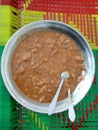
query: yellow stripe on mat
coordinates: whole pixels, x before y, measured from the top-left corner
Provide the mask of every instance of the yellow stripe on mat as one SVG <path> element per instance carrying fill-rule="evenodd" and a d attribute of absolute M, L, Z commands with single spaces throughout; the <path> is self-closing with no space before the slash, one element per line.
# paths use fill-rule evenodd
<path fill-rule="evenodd" d="M 26 10 L 33 0 L 25 0 L 27 1 L 23 4 L 24 10 Z"/>
<path fill-rule="evenodd" d="M 28 114 L 30 115 L 33 120 L 34 118 L 35 123 L 37 124 L 38 128 L 41 128 L 43 130 L 48 130 L 49 129 L 46 125 L 45 127 L 45 123 L 40 120 L 40 117 L 38 117 L 37 113 L 31 112 L 33 111 L 28 110 Z"/>
<path fill-rule="evenodd" d="M 89 44 L 92 49 L 98 49 L 98 46 L 96 46 L 95 37 L 96 36 L 93 36 L 94 40 L 92 43 L 91 39 L 88 38 L 88 35 L 85 36 L 83 31 L 81 31 L 79 27 L 77 27 L 76 23 L 75 25 L 73 21 L 69 21 L 68 24 L 75 28 L 77 30 L 85 37 Z M 92 18 L 94 17 L 96 17 L 96 18 L 97 22 L 96 25 L 97 23 L 97 27 L 96 27 L 98 31 L 98 16 L 97 17 L 95 16 L 97 15 L 93 15 Z M 94 27 L 92 25 L 92 29 L 94 32 Z M 83 25 L 82 24 L 82 26 L 83 26 Z"/>
<path fill-rule="evenodd" d="M 0 5 L 0 21 L 1 19 L 0 24 L 0 45 L 3 46 L 4 46 L 12 34 L 17 30 L 18 26 L 17 19 L 18 17 L 17 16 L 18 10 L 11 6 L 2 5 L 1 7 Z"/>
<path fill-rule="evenodd" d="M 23 26 L 27 24 L 35 21 L 42 20 L 44 19 L 45 12 L 35 11 L 30 11 L 24 10 L 22 11 L 21 12 L 21 26 Z"/>

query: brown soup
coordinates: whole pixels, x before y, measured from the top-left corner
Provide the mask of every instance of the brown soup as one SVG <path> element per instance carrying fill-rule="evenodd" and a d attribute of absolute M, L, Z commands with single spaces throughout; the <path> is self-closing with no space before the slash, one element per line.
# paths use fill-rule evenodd
<path fill-rule="evenodd" d="M 72 93 L 76 87 L 81 80 L 83 80 L 82 71 L 85 70 L 84 63 L 83 65 L 84 60 L 82 55 L 80 51 L 76 45 L 75 41 L 73 40 L 68 36 L 59 32 L 56 32 L 43 30 L 36 33 L 32 34 L 20 42 L 16 49 L 15 50 L 12 59 L 11 67 L 12 69 L 12 76 L 16 84 L 23 93 L 28 97 L 39 102 L 46 103 L 51 102 L 55 94 L 61 79 L 60 76 L 62 72 L 67 71 L 69 72 L 70 76 L 64 83 L 61 90 L 59 97 L 59 101 L 67 97 L 68 89 L 70 86 Z"/>

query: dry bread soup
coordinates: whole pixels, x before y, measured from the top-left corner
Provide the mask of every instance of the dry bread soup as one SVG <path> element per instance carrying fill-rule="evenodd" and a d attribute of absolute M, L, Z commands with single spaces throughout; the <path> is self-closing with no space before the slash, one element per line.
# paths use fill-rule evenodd
<path fill-rule="evenodd" d="M 12 77 L 17 86 L 21 91 L 25 95 L 29 98 L 42 103 L 47 103 L 51 102 L 55 94 L 61 79 L 60 76 L 62 72 L 67 71 L 69 72 L 70 76 L 71 77 L 66 80 L 65 80 L 63 85 L 58 99 L 59 101 L 67 97 L 68 89 L 70 87 L 72 93 L 80 81 L 83 80 L 82 71 L 85 70 L 83 57 L 79 49 L 76 45 L 75 41 L 65 34 L 63 34 L 59 32 L 55 32 L 50 30 L 41 30 L 41 31 L 33 33 L 34 34 L 29 35 L 22 40 L 20 42 L 16 48 L 13 54 L 11 64 Z"/>

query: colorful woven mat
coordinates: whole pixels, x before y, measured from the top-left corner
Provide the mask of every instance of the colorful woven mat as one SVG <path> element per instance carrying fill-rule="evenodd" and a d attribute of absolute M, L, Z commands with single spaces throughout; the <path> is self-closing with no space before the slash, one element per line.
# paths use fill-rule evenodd
<path fill-rule="evenodd" d="M 95 57 L 96 67 L 95 76 L 94 81 L 90 90 L 83 100 L 77 105 L 75 106 L 76 118 L 75 122 L 73 123 L 72 124 L 68 118 L 68 113 L 67 111 L 49 116 L 46 114 L 38 114 L 40 113 L 33 112 L 25 108 L 19 104 L 13 99 L 10 96 L 4 85 L 1 74 L 1 70 L 0 73 L 0 130 L 12 130 L 10 129 L 17 130 L 98 130 L 98 0 L 43 0 L 1 0 L 0 3 L 0 59 L 1 61 L 2 52 L 7 41 L 15 31 L 22 26 L 23 26 L 31 22 L 32 22 L 45 19 L 52 20 L 56 20 L 61 21 L 70 25 L 77 29 L 78 31 L 82 33 L 89 43 L 93 51 Z"/>

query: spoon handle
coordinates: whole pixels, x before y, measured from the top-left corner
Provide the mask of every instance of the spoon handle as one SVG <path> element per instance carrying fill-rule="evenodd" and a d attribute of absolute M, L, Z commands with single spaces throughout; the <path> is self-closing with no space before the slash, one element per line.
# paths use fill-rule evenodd
<path fill-rule="evenodd" d="M 48 115 L 51 115 L 53 112 L 55 108 L 59 94 L 64 81 L 64 79 L 61 79 L 61 81 L 59 85 L 55 95 L 52 101 L 49 106 L 48 113 Z"/>
<path fill-rule="evenodd" d="M 71 103 L 72 98 L 71 95 L 72 97 L 71 92 L 69 87 L 68 92 L 69 103 L 68 116 L 69 114 L 69 118 L 73 123 L 76 117 L 74 108 L 72 102 Z"/>
<path fill-rule="evenodd" d="M 75 112 L 73 105 L 70 105 L 69 108 L 68 112 L 69 118 L 73 123 L 76 117 Z"/>

